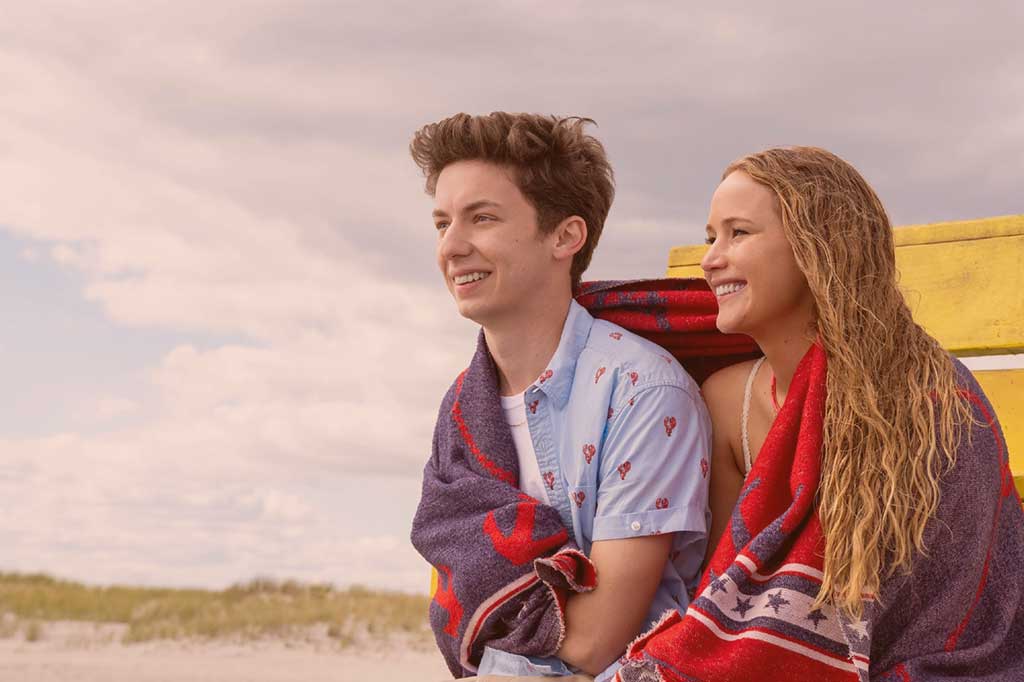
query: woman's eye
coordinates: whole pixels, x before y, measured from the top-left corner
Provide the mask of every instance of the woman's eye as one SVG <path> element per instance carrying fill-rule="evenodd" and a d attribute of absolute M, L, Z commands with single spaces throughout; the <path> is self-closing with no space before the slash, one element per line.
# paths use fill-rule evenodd
<path fill-rule="evenodd" d="M 449 224 L 446 222 L 442 221 L 435 224 L 435 228 L 439 231 L 443 230 L 447 228 Z"/>
<path fill-rule="evenodd" d="M 749 234 L 746 230 L 738 228 L 734 228 L 733 232 L 733 236 L 744 235 Z"/>
<path fill-rule="evenodd" d="M 715 238 L 711 236 L 707 236 L 704 241 L 705 245 L 710 245 L 714 244 L 715 240 Z"/>

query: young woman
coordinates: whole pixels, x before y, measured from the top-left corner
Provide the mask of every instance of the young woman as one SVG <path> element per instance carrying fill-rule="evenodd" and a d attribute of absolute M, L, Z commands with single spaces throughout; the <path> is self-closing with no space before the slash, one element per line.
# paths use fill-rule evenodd
<path fill-rule="evenodd" d="M 989 404 L 971 374 L 914 322 L 897 284 L 892 228 L 878 197 L 853 166 L 823 149 L 801 147 L 772 149 L 740 159 L 727 168 L 711 202 L 707 231 L 710 248 L 701 264 L 719 305 L 718 329 L 752 336 L 765 357 L 720 370 L 702 386 L 713 421 L 712 516 L 708 571 L 685 618 L 670 618 L 634 646 L 620 680 L 758 680 L 790 679 L 851 680 L 1024 679 L 1024 520 L 1008 467 L 1004 440 Z"/>

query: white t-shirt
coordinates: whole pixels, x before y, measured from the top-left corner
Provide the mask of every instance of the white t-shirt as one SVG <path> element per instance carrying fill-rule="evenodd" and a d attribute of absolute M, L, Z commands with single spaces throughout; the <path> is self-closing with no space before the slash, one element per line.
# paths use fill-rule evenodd
<path fill-rule="evenodd" d="M 513 396 L 501 396 L 501 402 L 507 422 L 510 426 L 519 464 L 519 481 L 521 490 L 532 497 L 546 504 L 550 503 L 544 482 L 541 475 L 527 420 L 524 393 Z"/>

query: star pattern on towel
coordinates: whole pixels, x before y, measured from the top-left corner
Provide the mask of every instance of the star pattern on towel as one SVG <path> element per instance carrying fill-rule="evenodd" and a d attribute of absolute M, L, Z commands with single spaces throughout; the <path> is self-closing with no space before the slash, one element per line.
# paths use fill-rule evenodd
<path fill-rule="evenodd" d="M 744 600 L 736 597 L 736 607 L 731 611 L 739 613 L 741 617 L 745 617 L 746 612 L 752 608 L 751 601 L 750 597 Z"/>
<path fill-rule="evenodd" d="M 815 630 L 816 630 L 820 622 L 828 620 L 827 616 L 824 615 L 820 609 L 815 609 L 810 611 L 806 617 L 807 620 L 811 620 L 813 622 Z"/>
<path fill-rule="evenodd" d="M 863 650 L 870 645 L 870 637 L 868 629 L 869 625 L 867 621 L 861 620 L 855 622 L 845 619 L 841 619 L 844 634 L 852 650 Z"/>
<path fill-rule="evenodd" d="M 773 609 L 777 616 L 781 607 L 791 603 L 782 596 L 782 592 L 780 589 L 775 595 L 768 593 L 768 602 L 767 606 Z"/>
<path fill-rule="evenodd" d="M 724 577 L 720 576 L 711 570 L 710 574 L 711 576 L 711 580 L 709 584 L 711 590 L 710 595 L 714 596 L 719 590 L 727 594 L 728 593 L 727 584 Z"/>
<path fill-rule="evenodd" d="M 847 625 L 849 630 L 859 638 L 862 639 L 867 639 L 868 635 L 868 623 L 864 620 L 860 620 L 855 623 L 850 621 Z"/>

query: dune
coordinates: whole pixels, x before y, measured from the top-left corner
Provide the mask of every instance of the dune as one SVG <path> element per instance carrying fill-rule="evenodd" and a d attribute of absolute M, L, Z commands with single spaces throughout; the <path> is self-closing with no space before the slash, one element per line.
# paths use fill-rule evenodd
<path fill-rule="evenodd" d="M 180 639 L 123 643 L 126 625 L 81 622 L 60 621 L 36 624 L 29 637 L 26 629 L 0 640 L 0 680 L 21 680 L 35 682 L 176 682 L 185 680 L 199 682 L 263 682 L 291 680 L 305 682 L 364 680 L 387 682 L 451 679 L 442 659 L 433 646 L 419 638 L 394 636 L 360 639 L 343 647 L 326 634 L 326 627 L 310 628 L 303 637 L 264 638 L 247 641 Z"/>

